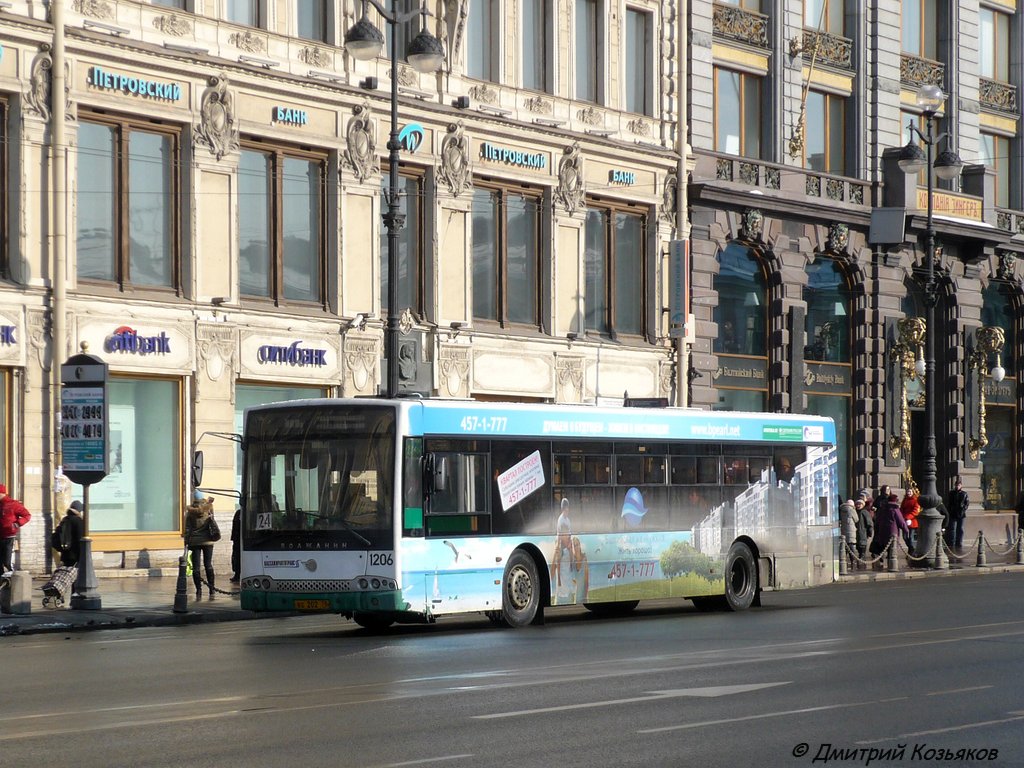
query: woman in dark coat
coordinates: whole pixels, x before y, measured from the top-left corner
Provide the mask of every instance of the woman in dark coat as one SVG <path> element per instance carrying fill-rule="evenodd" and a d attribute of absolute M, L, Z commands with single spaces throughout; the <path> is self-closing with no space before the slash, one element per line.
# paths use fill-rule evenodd
<path fill-rule="evenodd" d="M 221 537 L 214 533 L 213 510 L 213 498 L 203 498 L 202 494 L 196 490 L 193 503 L 187 508 L 184 530 L 185 545 L 190 551 L 192 562 L 192 574 L 195 587 L 197 601 L 202 595 L 200 569 L 200 559 L 203 563 L 210 599 L 215 598 L 214 587 L 215 579 L 213 565 L 213 544 Z"/>
<path fill-rule="evenodd" d="M 894 494 L 890 494 L 885 500 L 876 500 L 874 523 L 874 534 L 870 547 L 871 554 L 876 557 L 885 551 L 893 537 L 899 534 L 909 535 L 909 530 L 900 510 L 899 498 Z"/>

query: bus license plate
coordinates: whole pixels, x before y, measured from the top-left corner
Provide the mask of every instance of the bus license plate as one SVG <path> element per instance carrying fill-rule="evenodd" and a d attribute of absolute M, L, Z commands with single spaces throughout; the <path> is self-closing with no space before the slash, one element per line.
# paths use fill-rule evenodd
<path fill-rule="evenodd" d="M 330 600 L 300 600 L 298 599 L 294 601 L 294 608 L 297 610 L 309 611 L 322 610 L 328 610 L 330 607 Z"/>

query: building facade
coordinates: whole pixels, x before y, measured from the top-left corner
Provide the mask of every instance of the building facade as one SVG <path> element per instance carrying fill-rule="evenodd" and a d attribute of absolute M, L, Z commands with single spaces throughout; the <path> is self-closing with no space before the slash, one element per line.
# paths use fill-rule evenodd
<path fill-rule="evenodd" d="M 938 84 L 948 96 L 936 118 L 967 165 L 960 179 L 936 188 L 939 488 L 944 493 L 959 475 L 992 532 L 1009 532 L 1021 476 L 1020 328 L 1024 242 L 1020 98 L 1024 28 L 1017 0 L 654 2 L 650 0 L 459 0 L 426 3 L 429 16 L 390 28 L 371 8 L 368 18 L 403 47 L 422 22 L 443 41 L 446 61 L 438 74 L 420 74 L 403 62 L 354 60 L 342 43 L 364 6 L 351 0 L 63 0 L 58 31 L 47 3 L 13 0 L 0 9 L 0 164 L 7 180 L 0 201 L 0 392 L 3 398 L 1 480 L 37 514 L 19 540 L 19 567 L 42 572 L 51 566 L 47 534 L 76 489 L 60 476 L 59 363 L 85 348 L 110 366 L 110 475 L 90 489 L 90 526 L 99 565 L 130 568 L 176 562 L 193 448 L 205 450 L 207 488 L 238 489 L 237 434 L 244 407 L 274 399 L 376 395 L 385 379 L 384 326 L 389 313 L 384 212 L 392 76 L 399 87 L 401 229 L 399 245 L 400 383 L 402 390 L 440 397 L 589 403 L 651 397 L 707 408 L 819 413 L 835 418 L 841 435 L 836 493 L 920 481 L 924 427 L 921 377 L 915 371 L 923 334 L 924 180 L 900 172 L 895 155 L 924 123 L 915 99 L 922 85 Z M 690 235 L 691 343 L 670 337 L 670 243 Z M 226 524 L 235 499 L 218 495 L 215 507 Z"/>
<path fill-rule="evenodd" d="M 340 43 L 363 7 L 356 2 L 65 0 L 60 36 L 44 3 L 15 1 L 1 10 L 0 105 L 4 133 L 3 274 L 0 297 L 4 453 L 1 479 L 37 514 L 19 538 L 18 566 L 38 572 L 51 567 L 47 534 L 78 489 L 60 476 L 58 364 L 84 349 L 109 365 L 109 475 L 89 488 L 90 526 L 97 566 L 133 568 L 177 563 L 193 448 L 205 451 L 204 489 L 237 490 L 240 472 L 235 441 L 245 406 L 304 397 L 377 395 L 384 377 L 383 342 L 388 295 L 382 191 L 386 189 L 391 76 L 399 84 L 401 212 L 406 216 L 399 243 L 400 389 L 443 397 L 574 402 L 672 396 L 674 358 L 662 313 L 667 245 L 674 236 L 677 99 L 672 9 L 659 3 L 468 2 L 429 4 L 431 29 L 445 44 L 443 71 L 423 76 L 403 62 L 356 62 Z M 371 20 L 402 44 L 417 31 L 419 20 L 390 29 L 371 9 Z M 226 528 L 236 500 L 219 494 L 214 506 Z M 53 106 L 61 69 L 65 75 L 64 102 Z"/>

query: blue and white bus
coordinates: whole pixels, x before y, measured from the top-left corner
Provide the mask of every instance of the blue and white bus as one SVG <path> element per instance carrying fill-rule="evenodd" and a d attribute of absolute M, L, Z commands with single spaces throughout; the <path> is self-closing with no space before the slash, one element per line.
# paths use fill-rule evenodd
<path fill-rule="evenodd" d="M 243 443 L 241 607 L 256 611 L 313 611 L 339 613 L 368 628 L 382 629 L 396 622 L 431 622 L 444 615 L 481 611 L 494 621 L 516 627 L 540 621 L 549 606 L 582 605 L 594 611 L 625 612 L 642 599 L 686 597 L 702 608 L 745 609 L 759 601 L 760 590 L 810 585 L 834 579 L 837 561 L 835 426 L 829 418 L 797 415 L 436 400 L 324 399 L 256 406 L 245 411 Z"/>

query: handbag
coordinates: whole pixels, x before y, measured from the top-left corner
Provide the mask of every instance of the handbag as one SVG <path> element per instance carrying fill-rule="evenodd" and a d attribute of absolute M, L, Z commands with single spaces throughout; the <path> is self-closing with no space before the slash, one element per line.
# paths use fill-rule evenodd
<path fill-rule="evenodd" d="M 208 534 L 211 541 L 216 542 L 221 539 L 221 531 L 217 522 L 213 516 L 211 515 L 208 522 Z"/>

